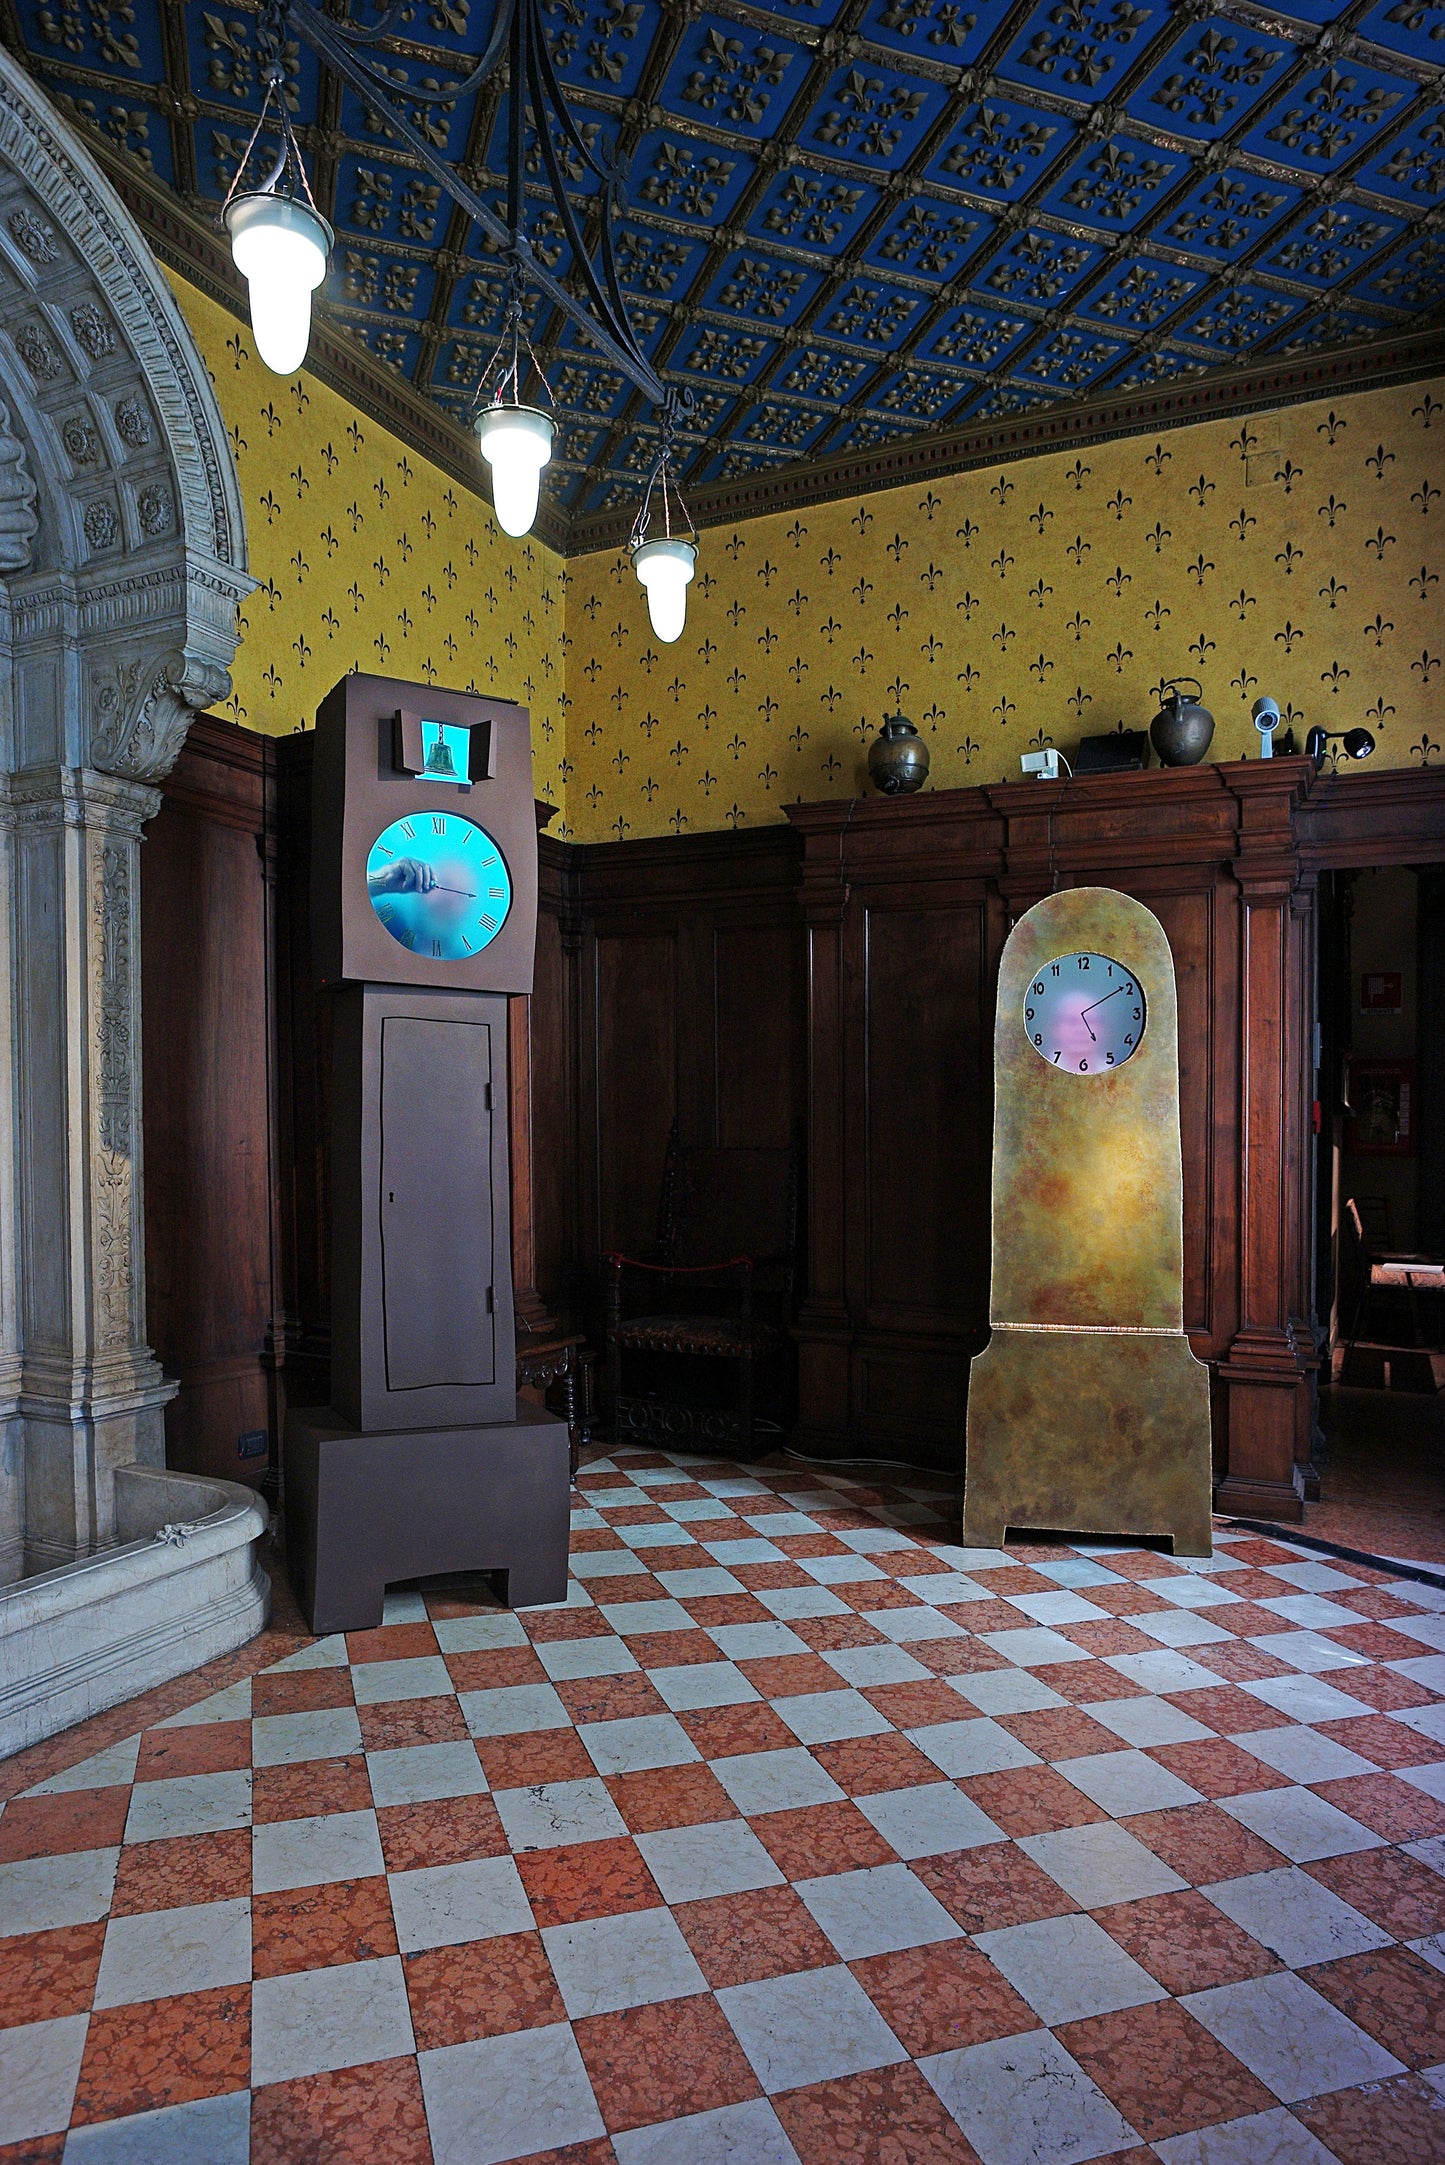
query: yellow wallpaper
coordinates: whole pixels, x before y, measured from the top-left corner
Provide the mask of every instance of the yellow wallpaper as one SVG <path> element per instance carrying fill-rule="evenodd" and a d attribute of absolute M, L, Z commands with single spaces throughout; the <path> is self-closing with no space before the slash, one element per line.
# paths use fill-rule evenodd
<path fill-rule="evenodd" d="M 531 709 L 536 794 L 563 806 L 565 571 L 560 558 L 537 542 L 516 543 L 499 532 L 488 506 L 308 373 L 284 383 L 257 360 L 247 328 L 197 290 L 175 276 L 172 285 L 212 376 L 235 451 L 248 522 L 251 573 L 262 583 L 242 611 L 243 633 L 233 669 L 234 693 L 219 711 L 251 728 L 278 734 L 312 724 L 317 704 L 339 677 L 354 668 L 517 699 Z"/>
<path fill-rule="evenodd" d="M 579 840 L 603 840 L 780 819 L 785 802 L 855 794 L 866 786 L 865 751 L 884 717 L 901 708 L 927 737 L 934 787 L 1016 778 L 1021 751 L 1053 742 L 1067 754 L 1081 735 L 1148 724 L 1164 678 L 1197 675 L 1217 724 L 1210 757 L 1235 758 L 1258 749 L 1249 709 L 1260 691 L 1273 694 L 1293 727 L 1368 725 L 1378 736 L 1374 765 L 1438 761 L 1445 735 L 1441 573 L 1445 568 L 1445 384 L 1349 396 L 1023 462 L 705 533 L 683 638 L 670 648 L 651 639 L 642 594 L 622 556 L 592 555 L 568 566 L 568 813 Z"/>

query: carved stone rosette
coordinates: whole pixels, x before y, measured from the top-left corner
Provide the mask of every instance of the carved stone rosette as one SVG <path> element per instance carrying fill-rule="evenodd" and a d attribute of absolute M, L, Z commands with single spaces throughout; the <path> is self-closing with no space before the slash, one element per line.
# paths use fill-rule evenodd
<path fill-rule="evenodd" d="M 225 697 L 247 576 L 243 512 L 228 441 L 208 375 L 153 257 L 96 165 L 31 81 L 0 50 L 0 882 L 0 1109 L 8 1144 L 0 1155 L 0 1578 L 82 1555 L 114 1538 L 113 1469 L 124 1462 L 164 1463 L 162 1408 L 172 1392 L 146 1345 L 141 1153 L 139 846 L 193 713 Z"/>

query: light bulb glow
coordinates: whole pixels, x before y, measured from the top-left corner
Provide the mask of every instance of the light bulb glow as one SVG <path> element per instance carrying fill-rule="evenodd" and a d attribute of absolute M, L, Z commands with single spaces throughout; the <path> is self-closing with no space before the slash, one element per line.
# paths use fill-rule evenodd
<path fill-rule="evenodd" d="M 499 404 L 486 408 L 475 421 L 480 450 L 491 467 L 493 506 L 498 523 L 509 536 L 520 538 L 529 533 L 537 513 L 541 473 L 551 456 L 556 427 L 548 415 L 534 408 L 517 404 Z"/>
<path fill-rule="evenodd" d="M 692 543 L 680 539 L 665 538 L 642 542 L 631 552 L 634 569 L 646 592 L 650 621 L 655 636 L 664 643 L 674 643 L 684 630 L 687 586 L 694 576 L 696 549 Z"/>
<path fill-rule="evenodd" d="M 322 218 L 293 198 L 268 192 L 245 194 L 233 200 L 225 210 L 235 264 L 247 281 L 253 333 L 261 359 L 275 374 L 290 377 L 302 366 L 309 342 L 312 294 L 325 277 L 332 233 Z"/>

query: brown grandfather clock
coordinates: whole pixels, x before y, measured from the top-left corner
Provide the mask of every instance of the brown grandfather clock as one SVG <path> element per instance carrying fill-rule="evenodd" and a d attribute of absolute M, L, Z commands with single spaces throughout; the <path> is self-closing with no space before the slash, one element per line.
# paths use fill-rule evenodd
<path fill-rule="evenodd" d="M 288 1563 L 313 1630 L 327 1632 L 379 1624 L 387 1584 L 468 1571 L 505 1575 L 504 1599 L 514 1606 L 565 1598 L 569 1508 L 568 1433 L 562 1420 L 517 1398 L 511 1257 L 506 1058 L 508 997 L 531 992 L 536 926 L 537 857 L 528 712 L 507 702 L 354 673 L 334 687 L 318 711 L 312 785 L 311 914 L 317 986 L 332 1003 L 332 1405 L 288 1414 L 285 1439 Z"/>

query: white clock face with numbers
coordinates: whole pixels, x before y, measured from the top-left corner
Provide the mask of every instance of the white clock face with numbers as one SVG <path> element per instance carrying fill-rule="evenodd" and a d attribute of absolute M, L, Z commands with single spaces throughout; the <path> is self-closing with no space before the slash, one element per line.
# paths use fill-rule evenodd
<path fill-rule="evenodd" d="M 1042 965 L 1025 990 L 1023 1022 L 1029 1041 L 1045 1063 L 1075 1075 L 1102 1075 L 1126 1062 L 1139 1047 L 1146 1024 L 1146 999 L 1136 975 L 1112 958 L 1092 952 L 1067 953 Z"/>

